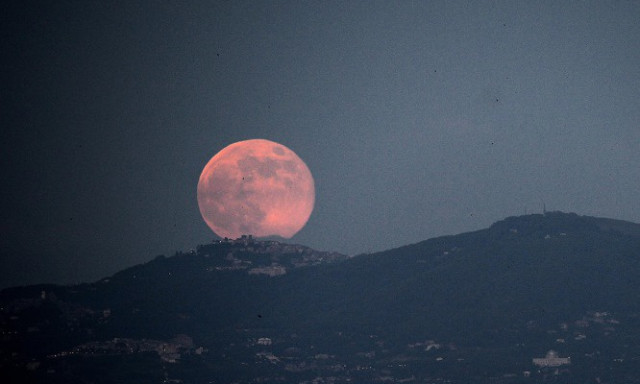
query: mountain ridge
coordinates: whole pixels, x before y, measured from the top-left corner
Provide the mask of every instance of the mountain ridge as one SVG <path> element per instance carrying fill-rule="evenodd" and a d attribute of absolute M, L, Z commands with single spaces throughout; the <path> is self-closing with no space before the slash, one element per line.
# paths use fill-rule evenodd
<path fill-rule="evenodd" d="M 160 364 L 184 382 L 196 382 L 187 372 L 225 382 L 278 382 L 278 377 L 304 382 L 319 374 L 333 382 L 378 382 L 393 365 L 393 377 L 399 381 L 413 377 L 416 382 L 464 381 L 472 379 L 476 382 L 522 382 L 526 371 L 541 383 L 550 372 L 532 365 L 533 358 L 543 356 L 550 348 L 572 357 L 571 365 L 548 377 L 570 379 L 605 377 L 636 383 L 640 378 L 628 375 L 640 353 L 632 341 L 640 331 L 640 237 L 636 223 L 556 212 L 510 217 L 481 230 L 436 238 L 381 252 L 350 257 L 334 253 L 316 251 L 304 246 L 244 238 L 199 246 L 191 252 L 159 257 L 93 283 L 70 286 L 44 285 L 0 290 L 0 323 L 5 336 L 0 348 L 2 370 L 33 378 L 32 382 L 76 381 L 96 361 L 119 358 L 113 365 L 129 370 L 140 364 Z M 159 360 L 138 360 L 156 351 Z M 27 365 L 37 360 L 42 368 L 27 369 Z M 172 354 L 166 354 L 162 344 L 171 345 Z M 433 366 L 436 358 L 450 362 Z M 609 366 L 615 358 L 627 362 Z M 62 375 L 61 365 L 72 367 Z M 95 361 L 91 350 L 101 351 Z"/>

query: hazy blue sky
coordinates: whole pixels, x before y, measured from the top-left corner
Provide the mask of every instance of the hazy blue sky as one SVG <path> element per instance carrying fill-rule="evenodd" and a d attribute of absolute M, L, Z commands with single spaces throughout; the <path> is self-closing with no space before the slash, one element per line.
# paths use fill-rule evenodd
<path fill-rule="evenodd" d="M 353 254 L 388 249 L 436 236 L 480 229 L 507 216 L 541 211 L 543 199 L 548 209 L 640 222 L 640 1 L 442 1 L 297 1 L 287 2 L 223 1 L 19 2 L 3 7 L 0 25 L 2 57 L 1 128 L 3 187 L 1 233 L 3 285 L 42 281 L 91 281 L 160 255 L 192 248 L 215 238 L 199 215 L 195 193 L 199 174 L 209 158 L 231 142 L 253 138 L 271 139 L 292 148 L 308 165 L 316 181 L 316 207 L 306 227 L 290 241 L 321 249 Z"/>

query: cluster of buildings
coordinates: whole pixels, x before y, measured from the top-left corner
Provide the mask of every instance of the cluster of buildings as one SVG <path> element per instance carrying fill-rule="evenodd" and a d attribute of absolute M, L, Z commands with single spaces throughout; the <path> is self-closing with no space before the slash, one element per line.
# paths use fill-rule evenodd
<path fill-rule="evenodd" d="M 111 355 L 122 355 L 146 352 L 156 352 L 161 359 L 166 362 L 173 363 L 180 359 L 182 354 L 194 354 L 198 355 L 204 352 L 204 347 L 195 347 L 192 338 L 186 335 L 179 335 L 172 339 L 167 341 L 147 339 L 116 338 L 106 341 L 99 341 L 82 344 L 75 347 L 69 351 L 63 351 L 47 357 L 52 358 L 59 358 L 73 355 L 82 356 Z"/>

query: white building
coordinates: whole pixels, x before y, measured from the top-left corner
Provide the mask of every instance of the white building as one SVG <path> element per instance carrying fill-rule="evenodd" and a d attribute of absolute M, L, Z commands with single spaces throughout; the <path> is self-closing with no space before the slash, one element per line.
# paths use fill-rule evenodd
<path fill-rule="evenodd" d="M 570 357 L 562 358 L 558 356 L 556 351 L 549 350 L 544 358 L 533 358 L 533 364 L 540 367 L 556 367 L 564 365 L 568 365 L 571 364 Z"/>

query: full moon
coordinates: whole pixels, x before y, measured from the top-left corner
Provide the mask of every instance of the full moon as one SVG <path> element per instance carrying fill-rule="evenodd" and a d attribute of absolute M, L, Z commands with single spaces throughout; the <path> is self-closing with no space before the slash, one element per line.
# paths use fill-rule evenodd
<path fill-rule="evenodd" d="M 235 238 L 245 235 L 260 237 L 275 235 L 285 238 L 290 238 L 304 227 L 310 216 L 314 206 L 315 198 L 314 180 L 306 164 L 290 149 L 278 143 L 262 139 L 254 139 L 234 143 L 226 147 L 211 158 L 204 168 L 200 176 L 197 189 L 197 196 L 200 212 L 207 225 L 220 237 Z"/>

